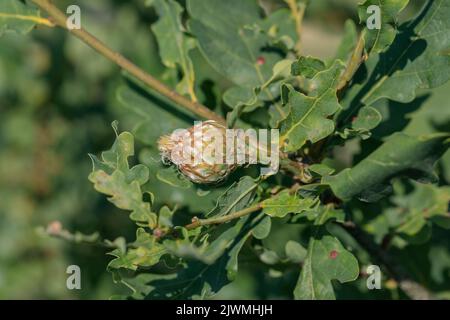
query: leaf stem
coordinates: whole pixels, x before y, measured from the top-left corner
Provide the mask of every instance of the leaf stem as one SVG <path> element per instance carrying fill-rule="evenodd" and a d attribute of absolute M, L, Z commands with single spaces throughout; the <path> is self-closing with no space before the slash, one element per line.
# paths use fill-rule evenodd
<path fill-rule="evenodd" d="M 342 91 L 347 85 L 351 80 L 359 68 L 362 63 L 368 58 L 364 51 L 365 47 L 364 32 L 362 32 L 351 56 L 348 62 L 345 70 L 340 79 L 337 89 L 338 91 Z"/>
<path fill-rule="evenodd" d="M 47 26 L 48 27 L 54 27 L 55 25 L 53 22 L 48 19 L 39 17 L 40 16 L 32 16 L 24 15 L 12 14 L 4 13 L 0 12 L 0 18 L 10 19 L 14 19 L 28 21 L 34 22 L 34 23 Z"/>
<path fill-rule="evenodd" d="M 236 212 L 223 216 L 217 218 L 203 219 L 198 219 L 194 218 L 192 223 L 190 224 L 185 226 L 185 228 L 189 230 L 197 228 L 201 226 L 209 225 L 222 224 L 247 215 L 260 210 L 262 209 L 262 203 L 258 203 L 258 204 Z"/>
<path fill-rule="evenodd" d="M 30 0 L 50 16 L 52 22 L 68 31 L 102 55 L 116 64 L 120 67 L 125 70 L 148 86 L 167 98 L 202 118 L 210 120 L 214 120 L 222 124 L 226 124 L 225 119 L 198 102 L 192 101 L 180 94 L 170 88 L 134 64 L 119 53 L 112 50 L 102 42 L 91 34 L 82 28 L 78 29 L 69 29 L 67 26 L 67 16 L 48 0 Z"/>

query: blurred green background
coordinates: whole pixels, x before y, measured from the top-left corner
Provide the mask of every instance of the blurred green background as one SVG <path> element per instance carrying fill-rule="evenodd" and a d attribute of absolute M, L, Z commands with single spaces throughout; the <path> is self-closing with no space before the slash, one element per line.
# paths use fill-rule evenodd
<path fill-rule="evenodd" d="M 114 139 L 110 124 L 115 119 L 119 120 L 122 131 L 133 127 L 134 119 L 116 102 L 115 89 L 124 81 L 120 69 L 62 30 L 38 28 L 26 36 L 8 33 L 0 37 L 0 299 L 104 299 L 127 290 L 113 284 L 111 277 L 105 270 L 109 259 L 104 249 L 85 245 L 76 245 L 40 235 L 35 229 L 57 220 L 67 229 L 88 234 L 96 231 L 109 240 L 123 235 L 129 240 L 133 240 L 135 228 L 131 221 L 95 192 L 87 179 L 91 166 L 87 153 L 97 153 L 108 148 Z M 90 0 L 62 1 L 56 2 L 61 9 L 75 3 L 81 7 L 83 26 L 112 47 L 155 76 L 162 78 L 164 74 L 150 26 L 157 18 L 153 10 L 144 6 L 144 0 Z M 356 0 L 312 0 L 307 13 L 304 35 L 305 52 L 323 58 L 332 56 L 340 41 L 345 20 L 350 17 L 356 20 Z M 277 282 L 277 277 L 265 278 L 256 270 L 247 270 L 244 263 L 238 281 L 225 288 L 218 296 L 224 298 L 283 298 L 288 296 L 296 275 Z M 448 101 L 450 86 L 439 89 L 427 103 L 426 119 L 442 120 L 442 101 Z M 82 274 L 82 290 L 71 290 L 66 289 L 66 267 L 72 264 L 80 265 Z M 273 8 L 282 5 L 282 1 L 264 1 L 265 8 Z M 405 14 L 405 18 L 414 12 L 414 3 Z M 290 236 L 286 230 L 274 237 Z M 426 126 L 419 118 L 415 127 Z"/>

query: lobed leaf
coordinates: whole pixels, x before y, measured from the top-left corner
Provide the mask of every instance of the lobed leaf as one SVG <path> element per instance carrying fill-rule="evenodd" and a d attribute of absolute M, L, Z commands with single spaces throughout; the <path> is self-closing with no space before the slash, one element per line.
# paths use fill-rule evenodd
<path fill-rule="evenodd" d="M 281 119 L 285 116 L 283 108 L 276 101 L 278 92 L 272 92 L 268 85 L 276 71 L 272 70 L 282 57 L 276 50 L 266 50 L 267 46 L 271 41 L 269 35 L 261 30 L 262 20 L 260 16 L 258 3 L 254 0 L 231 0 L 227 1 L 215 0 L 208 1 L 196 0 L 188 0 L 187 5 L 190 16 L 189 28 L 198 40 L 199 47 L 208 62 L 221 74 L 239 88 L 231 88 L 232 92 L 226 94 L 225 100 L 235 111 L 229 116 L 229 123 L 233 125 L 238 116 L 243 110 L 245 106 L 249 107 L 248 111 L 262 105 L 260 101 L 267 101 L 274 107 L 274 111 L 280 113 Z M 259 101 L 255 100 L 255 95 L 257 95 Z"/>
<path fill-rule="evenodd" d="M 450 45 L 450 38 L 447 31 L 450 27 L 450 21 L 448 17 L 450 13 L 450 3 L 446 0 L 427 1 L 422 11 L 416 19 L 401 26 L 400 33 L 387 51 L 380 56 L 375 67 L 372 71 L 366 89 L 363 88 L 364 96 L 361 100 L 365 105 L 371 105 L 378 100 L 384 98 L 400 102 L 411 102 L 415 97 L 417 89 L 425 89 L 434 88 L 443 84 L 450 79 L 450 56 L 448 52 Z"/>
<path fill-rule="evenodd" d="M 156 10 L 159 17 L 158 21 L 151 26 L 158 42 L 160 55 L 165 66 L 169 68 L 174 68 L 179 67 L 182 71 L 183 75 L 183 79 L 177 86 L 178 91 L 183 94 L 189 94 L 192 100 L 197 100 L 194 89 L 195 85 L 195 77 L 193 65 L 188 53 L 195 47 L 195 40 L 186 34 L 181 20 L 182 18 L 183 9 L 180 4 L 173 0 L 152 0 L 151 3 Z"/>
<path fill-rule="evenodd" d="M 313 79 L 311 84 L 312 90 L 308 96 L 296 91 L 291 91 L 289 95 L 289 106 L 290 112 L 287 118 L 281 122 L 280 137 L 286 151 L 291 152 L 299 150 L 308 141 L 314 143 L 332 134 L 335 128 L 333 120 L 327 119 L 341 109 L 336 94 L 336 88 L 342 71 L 345 66 L 338 60 L 328 69 L 317 73 Z"/>
<path fill-rule="evenodd" d="M 312 198 L 308 198 L 302 199 L 298 195 L 294 194 L 290 194 L 290 190 L 284 190 L 277 195 L 266 200 L 262 202 L 263 213 L 264 213 L 272 217 L 282 218 L 291 213 L 300 213 L 305 210 L 307 210 L 314 206 L 317 202 L 317 200 Z"/>
<path fill-rule="evenodd" d="M 128 158 L 134 154 L 134 138 L 129 132 L 124 132 L 117 136 L 116 140 L 111 149 L 102 153 L 102 158 L 101 160 L 91 154 L 93 165 L 93 170 L 89 176 L 89 180 L 94 184 L 94 188 L 98 191 L 109 196 L 108 200 L 121 209 L 131 211 L 130 218 L 151 228 L 156 227 L 156 214 L 151 211 L 150 203 L 144 201 L 141 186 L 147 182 L 149 175 L 149 171 L 147 167 L 139 165 L 129 168 L 128 162 Z M 113 127 L 117 130 L 117 124 L 113 123 Z"/>
<path fill-rule="evenodd" d="M 236 183 L 235 183 L 230 187 L 218 198 L 215 208 L 210 212 L 206 215 L 207 217 L 228 215 L 229 214 L 243 209 L 247 207 L 251 202 L 254 198 L 256 189 L 258 185 L 255 183 L 254 179 L 248 176 L 244 176 Z"/>
<path fill-rule="evenodd" d="M 399 195 L 394 196 L 391 200 L 396 206 L 397 214 L 400 210 L 400 220 L 396 226 L 390 226 L 395 228 L 395 232 L 409 239 L 421 233 L 426 229 L 430 229 L 432 221 L 443 228 L 450 228 L 450 216 L 448 212 L 448 206 L 450 202 L 450 188 L 446 187 L 439 187 L 432 185 L 426 185 L 414 183 L 414 191 L 409 194 Z"/>
<path fill-rule="evenodd" d="M 48 20 L 41 18 L 38 10 L 29 6 L 25 4 L 19 0 L 2 0 L 0 3 L 0 36 L 7 31 L 14 31 L 18 33 L 24 34 L 29 32 L 34 28 L 36 24 L 49 24 Z"/>
<path fill-rule="evenodd" d="M 355 196 L 365 201 L 376 201 L 385 195 L 391 188 L 389 182 L 391 178 L 405 175 L 410 177 L 423 179 L 423 177 L 432 178 L 433 165 L 443 154 L 448 148 L 450 142 L 448 134 L 437 134 L 426 136 L 413 137 L 402 133 L 396 133 L 375 151 L 351 169 L 346 169 L 334 176 L 324 177 L 323 182 L 329 184 L 336 195 L 343 200 L 348 200 Z"/>
<path fill-rule="evenodd" d="M 225 232 L 214 242 L 208 248 L 205 254 L 215 257 L 215 262 L 207 264 L 201 261 L 192 261 L 187 263 L 186 267 L 181 270 L 169 279 L 156 279 L 146 284 L 153 289 L 148 293 L 147 298 L 154 299 L 177 299 L 210 298 L 229 282 L 235 278 L 238 268 L 238 255 L 248 237 L 252 235 L 252 231 L 262 220 L 263 216 L 259 215 L 254 217 L 245 217 L 238 220 Z M 221 250 L 219 255 L 216 250 Z"/>
<path fill-rule="evenodd" d="M 371 130 L 377 127 L 382 121 L 382 117 L 380 113 L 377 109 L 370 107 L 365 106 L 360 109 L 357 116 L 353 119 L 351 125 L 339 132 L 338 133 L 341 138 L 346 139 L 356 137 L 360 137 L 364 140 L 370 138 L 371 134 Z"/>
<path fill-rule="evenodd" d="M 373 13 L 374 12 L 369 13 L 368 11 L 369 7 L 374 6 L 378 7 L 381 13 L 380 20 L 380 29 L 375 28 L 371 30 L 368 28 L 365 29 L 365 41 L 367 50 L 371 52 L 380 52 L 387 48 L 394 40 L 396 36 L 396 25 L 399 13 L 409 4 L 409 0 L 367 0 L 360 4 L 358 10 L 360 21 L 365 24 Z"/>
<path fill-rule="evenodd" d="M 341 283 L 352 281 L 357 279 L 359 272 L 358 262 L 354 256 L 342 246 L 338 239 L 325 233 L 320 229 L 315 235 L 311 237 L 308 246 L 308 250 L 299 279 L 294 291 L 294 298 L 304 300 L 326 300 L 335 299 L 335 296 L 331 281 L 336 279 Z"/>
<path fill-rule="evenodd" d="M 324 62 L 319 59 L 313 57 L 307 56 L 309 57 L 302 56 L 294 63 L 292 65 L 291 73 L 295 76 L 302 76 L 308 78 L 313 78 L 318 73 L 325 70 L 326 66 Z"/>
<path fill-rule="evenodd" d="M 158 243 L 157 239 L 142 228 L 138 228 L 136 232 L 136 241 L 131 244 L 132 248 L 126 250 L 116 249 L 108 254 L 116 257 L 108 265 L 108 269 L 118 269 L 123 268 L 132 270 L 136 270 L 140 267 L 149 267 L 158 263 L 163 255 L 168 253 L 166 248 L 162 244 Z"/>

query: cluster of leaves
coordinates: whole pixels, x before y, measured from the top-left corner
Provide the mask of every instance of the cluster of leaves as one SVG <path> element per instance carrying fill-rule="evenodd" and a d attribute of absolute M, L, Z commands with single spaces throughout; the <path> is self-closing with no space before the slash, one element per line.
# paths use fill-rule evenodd
<path fill-rule="evenodd" d="M 132 289 L 132 299 L 210 298 L 239 276 L 238 269 L 242 262 L 263 267 L 265 274 L 278 279 L 293 271 L 298 280 L 288 284 L 292 297 L 299 299 L 334 299 L 339 285 L 360 279 L 360 267 L 375 262 L 377 258 L 368 256 L 342 228 L 349 220 L 372 235 L 377 244 L 390 239 L 391 250 L 408 250 L 409 246 L 431 242 L 431 228 L 450 228 L 448 174 L 448 164 L 442 161 L 436 174 L 434 165 L 442 158 L 449 145 L 448 123 L 441 123 L 426 130 L 408 130 L 403 120 L 409 106 L 426 101 L 417 95 L 446 83 L 450 77 L 449 0 L 428 0 L 416 18 L 397 27 L 399 14 L 409 4 L 407 0 L 365 1 L 358 6 L 362 27 L 360 36 L 353 21 L 346 22 L 346 33 L 335 57 L 326 61 L 300 54 L 302 9 L 308 1 L 286 1 L 287 5 L 274 11 L 263 10 L 255 0 L 186 0 L 186 8 L 174 0 L 150 0 L 145 3 L 156 11 L 158 18 L 152 27 L 165 68 L 159 78 L 193 100 L 201 102 L 225 116 L 230 127 L 279 128 L 282 151 L 301 168 L 300 173 L 284 168 L 278 174 L 267 179 L 259 176 L 255 168 L 240 168 L 225 184 L 211 187 L 194 185 L 172 168 L 161 164 L 156 145 L 158 137 L 175 129 L 192 126 L 193 115 L 131 79 L 117 90 L 116 97 L 120 104 L 135 115 L 133 132 L 119 132 L 117 122 L 112 123 L 117 138 L 112 147 L 98 158 L 92 155 L 93 170 L 89 177 L 96 190 L 108 196 L 108 200 L 118 208 L 127 211 L 137 227 L 135 241 L 127 244 L 117 240 L 108 268 L 114 279 Z M 256 206 L 259 210 L 223 224 L 189 227 L 192 218 L 217 219 Z M 379 5 L 382 13 L 382 27 L 378 30 L 364 29 L 367 7 L 373 4 Z M 336 150 L 349 147 L 356 142 L 361 150 L 353 153 L 351 163 L 344 169 L 336 163 Z M 433 268 L 437 283 L 446 282 L 443 273 L 449 261 Z M 27 14 L 27 7 L 17 4 L 13 7 L 0 8 L 0 12 Z M 0 15 L 0 27 L 28 32 L 29 26 L 4 23 Z M 135 137 L 142 145 L 137 166 L 130 164 L 135 153 Z M 295 233 L 288 238 L 274 238 L 274 234 L 292 229 Z M 444 245 L 432 252 L 448 257 L 448 246 Z"/>
<path fill-rule="evenodd" d="M 110 275 L 104 271 L 110 258 L 104 256 L 104 249 L 93 246 L 75 246 L 40 235 L 35 229 L 56 220 L 69 230 L 83 230 L 84 234 L 100 230 L 103 236 L 114 238 L 118 234 L 125 236 L 133 235 L 134 227 L 125 215 L 111 214 L 111 208 L 101 195 L 95 193 L 86 177 L 91 168 L 86 152 L 99 152 L 110 144 L 112 133 L 110 125 L 111 119 L 118 118 L 125 123 L 126 119 L 120 115 L 120 109 L 114 107 L 115 93 L 110 89 L 121 77 L 116 68 L 69 35 L 39 27 L 24 38 L 9 30 L 26 32 L 32 29 L 33 24 L 21 19 L 23 30 L 19 22 L 0 14 L 0 199 L 0 299 L 105 299 L 113 294 L 128 291 L 113 284 Z M 87 24 L 92 22 L 103 39 L 125 52 L 129 48 L 119 34 L 106 32 L 120 19 L 122 31 L 132 32 L 139 41 L 139 53 L 129 50 L 126 54 L 143 66 L 152 62 L 147 60 L 152 53 L 157 60 L 158 55 L 157 48 L 147 36 L 148 32 L 145 27 L 137 28 L 136 14 L 139 10 L 131 3 L 120 6 L 107 1 L 77 1 L 78 5 L 86 9 L 82 20 Z M 68 290 L 65 283 L 67 278 L 66 269 L 71 263 L 81 266 L 83 290 Z M 12 14 L 16 9 L 23 15 L 38 12 L 35 8 L 23 6 L 21 1 L 0 1 L 0 12 Z M 114 12 L 98 22 L 96 12 Z M 67 6 L 74 3 L 70 0 L 59 4 Z"/>

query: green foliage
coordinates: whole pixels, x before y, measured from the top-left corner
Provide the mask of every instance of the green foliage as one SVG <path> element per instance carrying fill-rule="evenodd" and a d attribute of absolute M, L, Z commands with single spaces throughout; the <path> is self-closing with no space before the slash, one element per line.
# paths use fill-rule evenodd
<path fill-rule="evenodd" d="M 312 89 L 308 96 L 294 90 L 289 92 L 289 115 L 281 124 L 281 141 L 285 146 L 285 150 L 291 152 L 299 150 L 308 141 L 315 143 L 325 138 L 334 132 L 334 121 L 327 119 L 341 109 L 336 94 L 338 81 L 344 65 L 338 60 L 329 69 L 317 73 L 311 82 L 310 86 Z"/>
<path fill-rule="evenodd" d="M 351 253 L 347 251 L 337 239 L 329 235 L 323 235 L 318 233 L 311 238 L 308 246 L 308 250 L 302 270 L 301 276 L 297 285 L 294 291 L 295 298 L 300 299 L 325 299 L 329 300 L 335 298 L 334 292 L 331 284 L 331 280 L 337 280 L 342 283 L 353 281 L 358 277 L 359 273 L 358 261 Z"/>
<path fill-rule="evenodd" d="M 388 182 L 394 177 L 406 176 L 422 180 L 435 178 L 432 174 L 434 164 L 448 148 L 449 140 L 448 134 L 439 134 L 431 136 L 426 136 L 412 137 L 401 133 L 397 133 L 391 137 L 381 146 L 375 151 L 351 169 L 345 169 L 337 175 L 325 178 L 323 183 L 329 183 L 335 194 L 342 199 L 348 200 L 355 196 L 360 195 L 361 199 L 368 201 L 375 201 L 380 199 L 389 189 Z"/>
<path fill-rule="evenodd" d="M 352 137 L 358 136 L 364 139 L 370 138 L 371 134 L 371 130 L 375 128 L 379 125 L 382 120 L 382 117 L 379 111 L 374 108 L 365 106 L 361 108 L 358 112 L 357 116 L 352 120 L 351 124 L 340 132 L 336 132 L 344 139 L 348 139 Z"/>
<path fill-rule="evenodd" d="M 380 52 L 387 48 L 394 40 L 396 36 L 396 26 L 399 14 L 408 4 L 409 0 L 367 0 L 360 4 L 358 11 L 361 23 L 365 23 L 373 12 L 368 14 L 368 7 L 376 5 L 380 10 L 381 14 L 380 18 L 381 28 L 379 29 L 376 28 L 371 30 L 366 29 L 365 38 L 366 46 L 370 52 Z"/>
<path fill-rule="evenodd" d="M 366 85 L 367 90 L 362 89 L 365 94 L 361 101 L 367 105 L 372 105 L 375 101 L 385 98 L 404 103 L 413 101 L 416 96 L 416 90 L 434 88 L 443 84 L 449 80 L 450 56 L 448 52 L 450 41 L 446 32 L 449 26 L 448 15 L 450 11 L 450 4 L 444 0 L 427 2 L 422 11 L 415 20 L 405 23 L 400 26 L 399 34 L 387 51 L 379 56 L 371 57 L 375 60 L 378 60 L 375 68 L 370 70 L 371 74 Z"/>
<path fill-rule="evenodd" d="M 184 76 L 182 81 L 177 86 L 179 92 L 190 94 L 192 99 L 197 99 L 194 92 L 195 80 L 194 69 L 189 55 L 190 50 L 194 48 L 195 44 L 194 40 L 186 35 L 181 21 L 182 7 L 175 1 L 152 0 L 147 2 L 154 6 L 160 18 L 157 23 L 153 24 L 152 29 L 156 36 L 158 41 L 161 59 L 166 67 L 173 68 L 179 66 L 182 71 Z"/>
<path fill-rule="evenodd" d="M 89 176 L 89 180 L 94 184 L 94 188 L 98 191 L 109 196 L 108 200 L 118 207 L 118 208 L 131 211 L 130 218 L 140 224 L 152 228 L 156 228 L 156 214 L 151 211 L 150 204 L 144 201 L 142 195 L 141 186 L 148 181 L 149 173 L 148 168 L 140 164 L 129 169 L 128 158 L 134 155 L 134 138 L 130 133 L 124 132 L 117 136 L 115 143 L 109 151 L 102 153 L 102 162 L 94 156 L 91 156 L 93 163 L 93 171 Z M 117 125 L 113 122 L 113 126 Z"/>
<path fill-rule="evenodd" d="M 450 200 L 449 133 L 450 114 L 443 111 L 448 100 L 448 86 L 431 91 L 449 81 L 450 55 L 449 25 L 450 5 L 447 0 L 427 0 L 416 17 L 398 26 L 403 10 L 408 11 L 407 0 L 365 1 L 358 6 L 345 2 L 350 11 L 345 18 L 359 14 L 362 30 L 359 36 L 356 24 L 347 19 L 339 48 L 333 55 L 328 48 L 326 56 L 303 55 L 308 45 L 297 9 L 307 5 L 305 28 L 326 1 L 301 2 L 287 1 L 281 6 L 261 5 L 257 0 L 138 0 L 112 8 L 121 10 L 128 31 L 139 30 L 136 48 L 119 47 L 156 79 L 179 93 L 226 118 L 229 127 L 280 129 L 281 169 L 275 176 L 261 176 L 258 166 L 241 166 L 219 185 L 197 185 L 188 180 L 175 167 L 163 162 L 158 150 L 158 138 L 178 129 L 191 127 L 198 116 L 168 96 L 147 88 L 127 73 L 122 77 L 107 63 L 84 58 L 86 48 L 76 42 L 53 40 L 58 45 L 51 54 L 47 48 L 41 61 L 31 54 L 31 67 L 16 57 L 16 39 L 28 39 L 4 31 L 26 32 L 49 21 L 40 17 L 41 12 L 19 0 L 7 0 L 0 3 L 0 31 L 7 46 L 0 45 L 0 86 L 2 136 L 0 144 L 14 149 L 12 153 L 0 149 L 0 163 L 12 167 L 0 172 L 6 181 L 15 181 L 33 163 L 42 164 L 32 172 L 49 174 L 44 180 L 60 179 L 49 199 L 37 212 L 68 210 L 74 216 L 82 212 L 101 215 L 93 227 L 101 231 L 90 236 L 62 229 L 56 223 L 40 231 L 78 244 L 100 245 L 108 251 L 107 269 L 125 290 L 109 290 L 113 298 L 142 299 L 277 298 L 314 299 L 400 297 L 391 284 L 401 279 L 394 266 L 382 265 L 383 277 L 391 287 L 373 294 L 365 285 L 364 267 L 382 259 L 373 255 L 379 246 L 385 255 L 392 254 L 412 279 L 434 294 L 446 297 L 450 256 L 448 204 Z M 15 198 L 33 198 L 30 207 L 37 207 L 43 195 L 29 195 L 26 187 L 17 192 L 0 182 L 0 191 L 12 199 L 0 204 L 7 226 L 18 206 Z M 376 31 L 365 28 L 368 7 L 375 4 L 381 6 L 382 28 Z M 60 52 L 68 53 L 61 59 L 73 78 L 65 79 L 59 64 L 50 69 L 48 61 Z M 89 149 L 100 156 L 90 155 L 93 167 L 88 178 L 94 188 L 86 189 L 87 162 L 79 158 Z M 104 125 L 113 119 L 120 119 L 112 124 L 116 139 L 109 150 L 99 153 L 113 134 Z M 63 158 L 55 160 L 45 140 L 67 146 L 56 151 Z M 121 44 L 123 33 L 114 34 L 108 39 L 114 44 Z M 408 256 L 412 253 L 427 263 L 415 266 Z M 38 110 L 52 104 L 63 106 L 46 113 Z M 14 163 L 14 153 L 24 154 L 27 161 Z M 14 127 L 29 128 L 36 135 L 20 132 Z M 44 155 L 36 161 L 27 159 L 35 152 Z M 109 202 L 97 199 L 92 189 L 105 196 Z M 370 243 L 360 240 L 355 234 L 367 234 Z M 400 298 L 412 296 L 401 286 Z M 37 43 L 47 41 L 48 33 L 42 33 Z M 86 229 L 89 221 L 83 225 L 73 224 L 69 227 Z M 47 171 L 61 163 L 62 171 Z M 97 102 L 98 92 L 109 93 Z M 16 105 L 31 106 L 15 112 Z M 41 126 L 34 113 L 47 123 Z M 104 232 L 103 221 L 113 232 Z M 56 212 L 51 218 L 64 221 Z M 106 0 L 97 5 L 109 8 Z M 41 134 L 44 142 L 33 140 Z M 69 67 L 83 65 L 78 71 Z M 47 84 L 43 75 L 52 78 Z"/>
<path fill-rule="evenodd" d="M 13 31 L 24 34 L 32 30 L 40 18 L 38 10 L 29 7 L 23 3 L 19 1 L 15 0 L 4 0 L 0 5 L 0 36 L 7 31 Z"/>
<path fill-rule="evenodd" d="M 276 196 L 272 198 L 266 200 L 262 202 L 263 212 L 268 215 L 272 217 L 276 217 L 281 218 L 285 217 L 288 213 L 300 213 L 311 208 L 318 201 L 310 198 L 302 199 L 296 195 L 291 195 L 288 190 L 284 190 Z"/>

